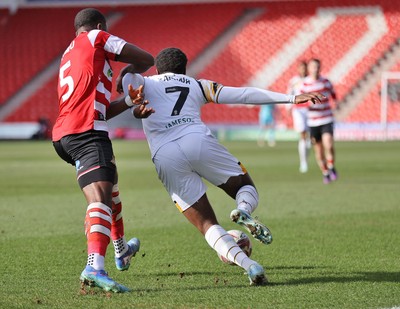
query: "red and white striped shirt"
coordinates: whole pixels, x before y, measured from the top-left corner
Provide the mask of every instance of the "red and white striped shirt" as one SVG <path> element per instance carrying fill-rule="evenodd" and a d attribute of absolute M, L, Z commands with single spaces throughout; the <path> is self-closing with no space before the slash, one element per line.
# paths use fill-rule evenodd
<path fill-rule="evenodd" d="M 330 99 L 336 99 L 336 95 L 334 91 L 333 87 L 330 81 L 325 78 L 320 76 L 316 81 L 309 76 L 304 79 L 303 84 L 301 88 L 301 93 L 316 92 L 323 94 L 327 99 L 323 99 L 321 104 L 310 104 L 309 106 L 307 123 L 309 127 L 315 127 L 334 122 L 334 118 L 333 111 L 330 104 Z"/>
<path fill-rule="evenodd" d="M 120 54 L 126 41 L 101 30 L 92 30 L 89 32 L 83 32 L 76 37 L 64 53 L 60 65 L 58 85 L 59 114 L 53 129 L 53 141 L 59 141 L 63 136 L 85 132 L 91 130 L 108 131 L 106 119 L 106 111 L 110 103 L 112 84 L 112 69 L 109 61 L 115 59 L 115 56 Z"/>

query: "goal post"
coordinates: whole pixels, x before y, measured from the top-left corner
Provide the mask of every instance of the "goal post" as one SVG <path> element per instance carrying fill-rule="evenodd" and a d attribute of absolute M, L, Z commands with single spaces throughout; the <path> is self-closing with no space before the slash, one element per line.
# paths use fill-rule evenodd
<path fill-rule="evenodd" d="M 381 104 L 380 121 L 383 133 L 383 140 L 387 141 L 388 125 L 388 103 L 389 99 L 391 96 L 389 92 L 390 80 L 398 80 L 400 84 L 400 72 L 383 72 L 381 78 Z"/>

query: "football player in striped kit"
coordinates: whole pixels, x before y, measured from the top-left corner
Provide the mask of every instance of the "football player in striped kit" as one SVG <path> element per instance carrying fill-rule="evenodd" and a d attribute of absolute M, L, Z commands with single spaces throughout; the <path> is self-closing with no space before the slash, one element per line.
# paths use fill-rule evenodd
<path fill-rule="evenodd" d="M 107 291 L 120 292 L 127 292 L 129 289 L 110 278 L 105 270 L 105 258 L 107 247 L 111 238 L 114 246 L 115 263 L 118 270 L 128 270 L 131 259 L 139 249 L 140 243 L 135 237 L 128 242 L 125 239 L 121 203 L 118 186 L 118 177 L 112 145 L 108 133 L 107 120 L 117 115 L 135 104 L 139 104 L 144 100 L 139 90 L 131 89 L 125 98 L 110 103 L 112 84 L 112 75 L 111 60 L 132 64 L 137 72 L 144 72 L 155 63 L 152 55 L 136 46 L 107 32 L 106 20 L 103 14 L 96 9 L 88 8 L 80 11 L 75 18 L 76 36 L 64 53 L 60 64 L 58 89 L 59 107 L 59 114 L 52 132 L 53 144 L 58 155 L 76 168 L 77 180 L 88 204 L 85 222 L 85 232 L 87 239 L 87 249 L 88 253 L 87 264 L 80 277 L 83 285 L 97 286 Z"/>
<path fill-rule="evenodd" d="M 301 89 L 302 93 L 314 92 L 323 94 L 325 98 L 322 100 L 322 104 L 314 105 L 309 105 L 308 116 L 308 125 L 310 128 L 310 135 L 314 150 L 317 163 L 323 175 L 323 183 L 328 184 L 338 178 L 338 175 L 335 166 L 334 131 L 334 115 L 330 104 L 330 100 L 336 100 L 336 95 L 333 87 L 330 81 L 326 78 L 320 75 L 321 64 L 319 59 L 311 59 L 308 63 L 307 69 L 309 74 L 304 80 Z"/>
<path fill-rule="evenodd" d="M 178 209 L 202 234 L 209 245 L 220 255 L 244 269 L 248 275 L 251 285 L 264 285 L 267 281 L 263 267 L 244 253 L 234 240 L 218 222 L 212 207 L 206 194 L 206 187 L 203 178 L 226 192 L 236 203 L 236 207 L 230 214 L 231 220 L 246 228 L 253 237 L 265 245 L 273 242 L 270 230 L 262 223 L 251 216 L 257 207 L 259 200 L 258 192 L 249 174 L 243 164 L 221 145 L 201 119 L 200 114 L 201 107 L 206 103 L 255 104 L 289 103 L 295 104 L 307 102 L 319 103 L 323 96 L 314 94 L 288 95 L 251 87 L 226 87 L 216 82 L 204 79 L 198 80 L 186 75 L 187 57 L 181 50 L 176 48 L 166 48 L 157 55 L 155 62 L 158 75 L 146 77 L 129 73 L 129 66 L 123 70 L 120 75 L 125 75 L 122 80 L 123 89 L 126 94 L 130 85 L 136 88 L 142 86 L 147 103 L 132 110 L 135 116 L 139 113 L 156 112 L 143 120 L 143 126 L 149 145 L 153 162 L 160 179 Z M 117 90 L 121 90 L 121 85 L 117 85 Z"/>

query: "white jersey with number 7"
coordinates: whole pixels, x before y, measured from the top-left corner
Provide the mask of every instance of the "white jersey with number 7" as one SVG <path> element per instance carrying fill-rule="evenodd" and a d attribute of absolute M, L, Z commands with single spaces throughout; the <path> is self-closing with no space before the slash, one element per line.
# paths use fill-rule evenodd
<path fill-rule="evenodd" d="M 212 81 L 202 79 L 198 80 L 182 74 L 167 73 L 145 77 L 138 74 L 127 73 L 124 77 L 122 82 L 125 95 L 130 83 L 135 89 L 144 84 L 144 98 L 150 102 L 148 106 L 154 109 L 155 113 L 151 115 L 147 118 L 143 119 L 143 128 L 149 144 L 152 158 L 159 148 L 166 143 L 192 133 L 202 133 L 211 135 L 211 130 L 201 121 L 201 107 L 208 102 L 232 104 L 260 104 L 283 103 L 294 103 L 294 95 L 287 95 L 251 87 L 228 87 Z"/>

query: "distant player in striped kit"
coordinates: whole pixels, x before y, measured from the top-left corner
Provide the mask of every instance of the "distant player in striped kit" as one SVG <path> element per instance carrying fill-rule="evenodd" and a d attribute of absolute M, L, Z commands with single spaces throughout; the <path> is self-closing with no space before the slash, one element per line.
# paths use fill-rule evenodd
<path fill-rule="evenodd" d="M 111 60 L 133 64 L 137 72 L 144 72 L 154 64 L 153 56 L 136 46 L 108 33 L 105 17 L 98 10 L 89 8 L 80 11 L 75 18 L 76 37 L 63 54 L 60 65 L 58 90 L 59 106 L 59 114 L 53 129 L 53 144 L 58 155 L 76 168 L 77 180 L 88 204 L 85 222 L 85 230 L 88 254 L 87 265 L 81 274 L 80 279 L 84 285 L 97 286 L 107 291 L 120 292 L 128 292 L 128 288 L 119 284 L 109 277 L 105 270 L 105 258 L 107 247 L 111 238 L 114 246 L 116 266 L 118 270 L 128 270 L 132 256 L 139 250 L 140 242 L 135 237 L 128 242 L 125 240 L 121 201 L 119 196 L 118 177 L 112 145 L 108 135 L 107 120 L 117 115 L 135 104 L 142 104 L 143 98 L 140 90 L 130 88 L 128 96 L 120 100 L 110 103 L 112 84 L 112 75 Z"/>
<path fill-rule="evenodd" d="M 266 226 L 251 216 L 257 207 L 259 198 L 258 192 L 249 174 L 243 164 L 221 145 L 201 119 L 200 115 L 202 105 L 211 102 L 224 104 L 252 104 L 257 105 L 277 103 L 295 104 L 307 102 L 319 103 L 322 96 L 313 94 L 288 95 L 251 87 L 228 87 L 213 81 L 203 79 L 199 80 L 186 75 L 187 56 L 178 48 L 166 48 L 157 55 L 155 62 L 158 74 L 147 77 L 129 73 L 129 66 L 121 72 L 123 89 L 126 94 L 130 85 L 137 87 L 144 85 L 144 92 L 148 105 L 141 108 L 156 113 L 143 120 L 143 127 L 150 148 L 152 159 L 160 179 L 177 208 L 202 234 L 209 245 L 219 254 L 245 270 L 252 285 L 261 285 L 267 282 L 263 267 L 244 253 L 234 240 L 218 222 L 207 196 L 204 179 L 226 192 L 236 203 L 236 207 L 230 214 L 231 220 L 247 229 L 260 243 L 271 244 L 272 235 Z M 116 90 L 122 90 L 120 84 Z M 134 112 L 135 116 L 138 108 Z"/>
<path fill-rule="evenodd" d="M 330 100 L 336 100 L 336 95 L 333 87 L 330 81 L 326 78 L 320 75 L 321 64 L 319 59 L 311 59 L 308 63 L 307 69 L 309 74 L 304 80 L 301 89 L 301 93 L 316 92 L 323 94 L 326 98 L 322 100 L 322 104 L 309 106 L 308 115 L 308 125 L 310 128 L 310 134 L 314 149 L 316 161 L 323 174 L 323 183 L 328 184 L 332 181 L 336 180 L 338 176 L 335 166 L 334 131 L 334 115 L 330 104 Z"/>

